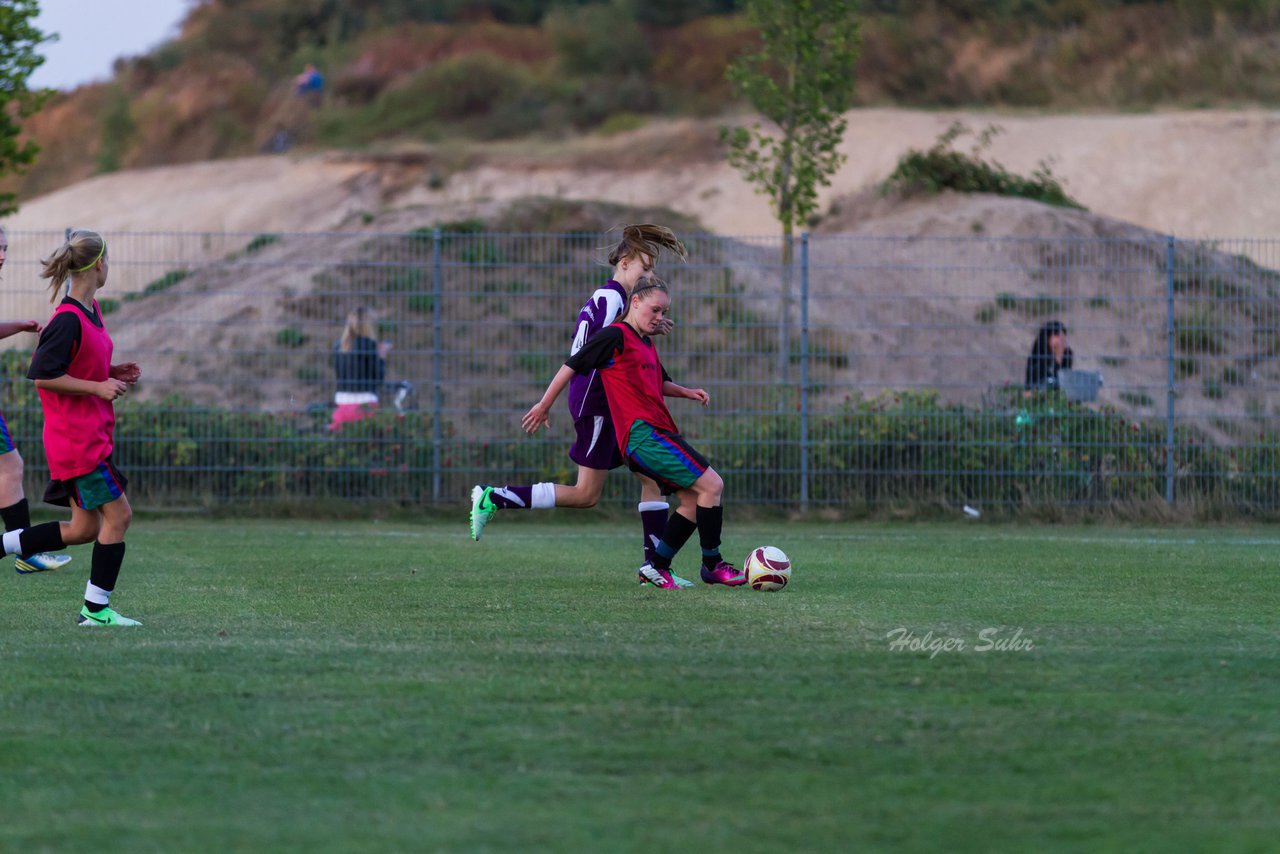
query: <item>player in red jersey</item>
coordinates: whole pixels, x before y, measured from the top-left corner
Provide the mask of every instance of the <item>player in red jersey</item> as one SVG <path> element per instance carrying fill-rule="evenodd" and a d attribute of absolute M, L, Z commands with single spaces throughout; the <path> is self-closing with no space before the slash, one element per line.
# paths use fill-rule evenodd
<path fill-rule="evenodd" d="M 113 345 L 94 295 L 108 280 L 108 257 L 104 238 L 95 232 L 78 228 L 69 233 L 66 242 L 45 261 L 42 277 L 49 279 L 54 299 L 65 280 L 70 280 L 69 290 L 42 333 L 27 376 L 36 383 L 44 414 L 43 440 L 51 478 L 44 495 L 45 502 L 72 508 L 71 522 L 51 522 L 3 534 L 4 552 L 21 554 L 60 549 L 67 545 L 94 542 L 89 580 L 77 623 L 86 626 L 137 626 L 141 623 L 116 613 L 109 604 L 125 553 L 124 537 L 133 516 L 125 491 L 126 479 L 112 463 L 115 400 L 141 377 L 137 363 L 111 364 Z"/>
<path fill-rule="evenodd" d="M 550 509 L 556 507 L 589 508 L 597 505 L 609 470 L 622 466 L 624 460 L 610 436 L 614 432 L 603 387 L 594 370 L 572 378 L 568 388 L 568 407 L 573 418 L 576 437 L 568 455 L 579 466 L 576 485 L 545 483 L 499 486 L 476 485 L 472 491 L 470 526 L 472 538 L 478 540 L 486 524 L 502 509 Z M 671 229 L 656 224 L 634 224 L 623 227 L 621 240 L 612 248 L 608 259 L 614 270 L 608 282 L 596 290 L 582 307 L 576 321 L 570 354 L 576 353 L 601 330 L 606 328 L 624 313 L 630 293 L 651 274 L 663 250 L 684 259 L 687 250 Z M 665 529 L 669 508 L 656 483 L 640 474 L 641 490 L 639 510 L 643 528 L 644 563 L 651 561 L 653 549 Z M 676 583 L 692 587 L 692 583 L 676 577 Z M 667 324 L 658 333 L 670 331 Z"/>
<path fill-rule="evenodd" d="M 598 370 L 605 391 L 618 447 L 632 470 L 654 480 L 665 494 L 675 493 L 681 503 L 671 515 L 650 561 L 640 568 L 642 576 L 663 589 L 679 588 L 671 573 L 671 560 L 697 529 L 703 554 L 701 577 L 705 583 L 741 586 L 746 577 L 722 558 L 720 550 L 723 515 L 722 500 L 724 484 L 709 462 L 680 435 L 663 397 L 686 398 L 708 405 L 710 397 L 704 389 L 690 389 L 673 382 L 662 367 L 651 338 L 665 322 L 671 301 L 665 283 L 653 278 L 633 289 L 624 319 L 601 331 L 572 356 L 558 372 L 541 399 L 522 419 L 523 428 L 531 434 L 547 423 L 550 407 L 575 375 Z"/>

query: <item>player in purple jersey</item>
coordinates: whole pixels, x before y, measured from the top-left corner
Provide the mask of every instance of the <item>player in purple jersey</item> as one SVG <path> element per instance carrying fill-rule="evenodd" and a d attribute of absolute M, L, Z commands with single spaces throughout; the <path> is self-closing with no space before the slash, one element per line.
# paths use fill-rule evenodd
<path fill-rule="evenodd" d="M 500 509 L 549 509 L 555 507 L 591 508 L 598 503 L 608 471 L 624 464 L 617 448 L 605 392 L 596 371 L 584 376 L 575 376 L 568 390 L 568 405 L 574 421 L 576 437 L 568 455 L 579 466 L 576 485 L 546 483 L 518 486 L 474 486 L 469 528 L 473 539 L 478 540 L 485 526 Z M 671 229 L 653 224 L 634 224 L 623 227 L 621 240 L 612 248 L 608 261 L 614 267 L 611 279 L 588 298 L 577 319 L 569 355 L 576 353 L 594 334 L 618 320 L 625 311 L 629 295 L 639 281 L 652 272 L 664 249 L 684 259 L 688 252 Z M 656 482 L 637 474 L 641 484 L 640 512 L 644 536 L 644 560 L 647 565 L 666 525 L 669 507 Z M 670 331 L 669 321 L 664 324 L 660 334 Z"/>

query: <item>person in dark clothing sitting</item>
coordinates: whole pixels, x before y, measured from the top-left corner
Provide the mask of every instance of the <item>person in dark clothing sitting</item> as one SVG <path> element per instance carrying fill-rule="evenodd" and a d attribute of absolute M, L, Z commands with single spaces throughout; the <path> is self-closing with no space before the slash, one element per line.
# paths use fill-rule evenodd
<path fill-rule="evenodd" d="M 330 430 L 338 430 L 345 423 L 361 420 L 376 411 L 379 391 L 384 384 L 386 357 L 391 347 L 390 342 L 376 342 L 371 313 L 364 307 L 360 307 L 349 313 L 341 339 L 335 343 L 332 357 L 337 383 L 334 401 L 335 408 L 330 426 Z"/>
<path fill-rule="evenodd" d="M 1026 363 L 1024 388 L 1026 397 L 1034 390 L 1059 389 L 1059 371 L 1072 368 L 1072 351 L 1067 345 L 1067 330 L 1064 324 L 1055 320 L 1044 323 L 1040 329 L 1034 342 Z"/>

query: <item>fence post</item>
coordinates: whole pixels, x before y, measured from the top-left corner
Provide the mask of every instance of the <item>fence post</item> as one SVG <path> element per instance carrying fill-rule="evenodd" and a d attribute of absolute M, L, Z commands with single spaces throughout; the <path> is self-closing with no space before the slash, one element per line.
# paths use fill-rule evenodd
<path fill-rule="evenodd" d="M 442 263 L 442 229 L 436 226 L 433 230 L 433 299 L 432 303 L 433 331 L 433 450 L 432 495 L 433 503 L 439 503 L 441 499 L 442 476 L 443 412 L 443 396 L 442 365 L 443 355 L 442 322 L 443 286 Z"/>
<path fill-rule="evenodd" d="M 777 321 L 778 374 L 777 381 L 785 391 L 789 378 L 789 335 L 791 290 L 794 262 L 794 236 L 788 232 L 783 237 L 781 264 L 781 285 L 780 302 Z M 779 395 L 779 406 L 784 406 L 783 395 Z"/>
<path fill-rule="evenodd" d="M 800 385 L 799 408 L 800 412 L 799 429 L 800 481 L 800 512 L 807 512 L 809 504 L 809 305 L 809 232 L 801 232 L 800 285 Z"/>
<path fill-rule="evenodd" d="M 1166 502 L 1172 505 L 1175 499 L 1174 483 L 1175 473 L 1174 453 L 1175 449 L 1175 348 L 1174 285 L 1174 269 L 1176 261 L 1175 245 L 1176 241 L 1172 234 L 1167 238 L 1166 313 L 1166 341 L 1167 351 L 1166 368 L 1167 400 L 1166 435 L 1166 477 L 1165 494 Z"/>

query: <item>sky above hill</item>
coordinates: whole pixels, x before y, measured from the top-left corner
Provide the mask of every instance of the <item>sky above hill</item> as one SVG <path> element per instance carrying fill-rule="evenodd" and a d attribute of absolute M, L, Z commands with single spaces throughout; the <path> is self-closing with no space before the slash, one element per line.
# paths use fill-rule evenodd
<path fill-rule="evenodd" d="M 87 82 L 110 79 L 113 62 L 119 57 L 140 55 L 178 33 L 178 26 L 196 0 L 54 0 L 40 0 L 40 13 L 34 23 L 44 34 L 57 33 L 60 40 L 40 46 L 46 61 L 30 78 L 29 86 L 70 89 Z"/>

